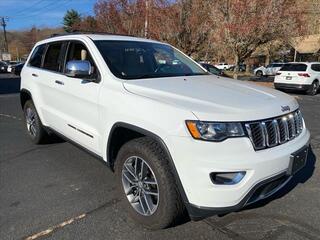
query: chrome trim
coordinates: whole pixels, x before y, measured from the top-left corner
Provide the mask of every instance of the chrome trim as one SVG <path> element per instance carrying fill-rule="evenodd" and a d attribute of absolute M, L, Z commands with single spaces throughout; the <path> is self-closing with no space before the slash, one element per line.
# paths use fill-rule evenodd
<path fill-rule="evenodd" d="M 269 136 L 267 132 L 266 123 L 264 122 L 262 122 L 258 125 L 260 125 L 263 141 L 263 145 L 262 143 L 263 147 L 264 147 L 268 146 L 269 140 Z"/>
<path fill-rule="evenodd" d="M 275 119 L 272 121 L 273 128 L 275 129 L 276 139 L 276 144 L 274 145 L 278 145 L 280 142 L 280 133 L 278 121 Z"/>
<path fill-rule="evenodd" d="M 265 120 L 244 123 L 248 136 L 251 141 L 253 145 L 255 150 L 260 150 L 277 146 L 285 143 L 295 138 L 300 135 L 304 127 L 301 111 L 297 110 L 285 115 Z M 273 139 L 273 134 L 275 135 Z"/>

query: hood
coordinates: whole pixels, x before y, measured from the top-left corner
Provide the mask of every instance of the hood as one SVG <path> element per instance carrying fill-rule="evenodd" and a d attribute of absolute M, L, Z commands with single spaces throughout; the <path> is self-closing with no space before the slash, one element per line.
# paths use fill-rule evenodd
<path fill-rule="evenodd" d="M 191 111 L 199 120 L 208 121 L 248 121 L 268 118 L 278 116 L 289 112 L 283 112 L 281 106 L 289 106 L 291 112 L 299 107 L 296 100 L 292 97 L 279 91 L 264 87 L 259 86 L 253 83 L 243 82 L 236 80 L 210 75 L 203 75 L 201 76 L 175 77 L 165 78 L 159 78 L 135 80 L 129 80 L 124 82 L 124 88 L 131 93 L 146 97 L 185 109 Z"/>

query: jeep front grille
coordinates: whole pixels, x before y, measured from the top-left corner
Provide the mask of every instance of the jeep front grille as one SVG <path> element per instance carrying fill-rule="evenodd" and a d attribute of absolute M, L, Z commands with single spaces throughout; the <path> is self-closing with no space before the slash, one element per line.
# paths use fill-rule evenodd
<path fill-rule="evenodd" d="M 303 119 L 300 110 L 291 113 L 283 116 L 270 119 L 252 122 L 245 123 L 245 127 L 247 131 L 249 137 L 253 145 L 255 150 L 261 150 L 267 148 L 273 147 L 284 143 L 289 141 L 300 135 L 302 131 L 303 127 Z"/>

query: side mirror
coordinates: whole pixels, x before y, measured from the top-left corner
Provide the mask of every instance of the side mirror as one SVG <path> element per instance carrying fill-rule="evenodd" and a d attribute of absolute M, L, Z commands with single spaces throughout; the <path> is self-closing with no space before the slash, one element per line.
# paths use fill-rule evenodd
<path fill-rule="evenodd" d="M 72 60 L 67 62 L 65 71 L 67 76 L 77 78 L 84 78 L 89 77 L 92 73 L 92 69 L 91 64 L 89 61 L 85 60 Z"/>

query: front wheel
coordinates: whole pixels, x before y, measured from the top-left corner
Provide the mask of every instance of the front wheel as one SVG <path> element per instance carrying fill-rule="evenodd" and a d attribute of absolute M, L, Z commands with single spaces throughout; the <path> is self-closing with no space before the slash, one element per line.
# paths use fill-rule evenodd
<path fill-rule="evenodd" d="M 117 177 L 118 187 L 118 193 L 123 201 L 124 208 L 137 223 L 148 229 L 158 229 L 165 228 L 173 224 L 184 212 L 184 208 L 172 173 L 169 165 L 169 161 L 166 154 L 158 143 L 147 137 L 143 137 L 129 141 L 119 151 L 115 164 L 115 169 Z"/>
<path fill-rule="evenodd" d="M 312 96 L 316 95 L 319 89 L 319 83 L 318 81 L 314 81 L 311 85 L 309 89 L 307 90 L 307 94 Z"/>
<path fill-rule="evenodd" d="M 257 77 L 262 77 L 263 75 L 262 71 L 257 71 L 256 74 Z"/>

